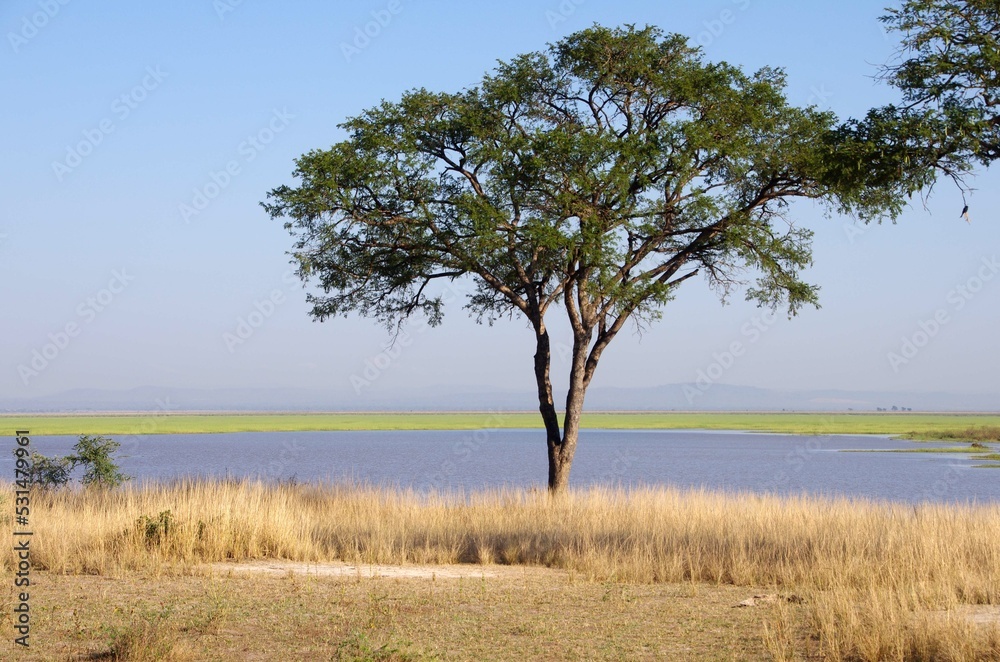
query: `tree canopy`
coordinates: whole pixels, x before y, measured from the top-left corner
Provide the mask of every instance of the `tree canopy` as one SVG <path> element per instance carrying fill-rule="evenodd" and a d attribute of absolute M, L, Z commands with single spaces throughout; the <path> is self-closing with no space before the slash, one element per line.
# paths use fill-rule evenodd
<path fill-rule="evenodd" d="M 952 150 L 951 157 L 987 165 L 1000 156 L 1000 4 L 995 0 L 908 0 L 898 9 L 890 9 L 881 20 L 902 37 L 899 61 L 884 67 L 884 79 L 904 93 L 905 110 L 925 113 L 948 129 L 941 139 Z"/>
<path fill-rule="evenodd" d="M 941 174 L 952 179 L 963 191 L 968 188 L 964 180 L 976 165 L 987 166 L 1000 156 L 1000 5 L 994 0 L 907 0 L 898 8 L 890 8 L 881 19 L 889 32 L 900 35 L 900 46 L 896 58 L 881 68 L 880 78 L 903 93 L 900 102 L 870 110 L 864 118 L 846 121 L 840 131 L 840 163 L 849 177 L 860 178 L 880 190 L 893 190 L 897 198 L 931 188 Z"/>
<path fill-rule="evenodd" d="M 431 283 L 438 279 L 470 278 L 476 287 L 465 307 L 482 322 L 523 314 L 536 336 L 534 370 L 548 443 L 550 489 L 564 488 L 575 450 L 582 400 L 604 350 L 628 321 L 652 322 L 684 282 L 699 274 L 724 298 L 744 284 L 747 299 L 792 313 L 817 302 L 817 289 L 800 275 L 811 260 L 810 231 L 794 223 L 792 201 L 815 199 L 834 212 L 849 212 L 865 220 L 895 216 L 903 207 L 903 195 L 927 184 L 927 169 L 900 171 L 903 152 L 893 146 L 869 123 L 840 124 L 834 113 L 788 103 L 783 71 L 767 67 L 749 75 L 731 64 L 709 62 L 681 36 L 654 28 L 593 26 L 548 47 L 501 63 L 475 87 L 448 94 L 417 89 L 365 111 L 341 124 L 349 137 L 327 149 L 310 151 L 295 162 L 298 185 L 275 187 L 262 204 L 273 218 L 282 218 L 295 240 L 292 253 L 301 279 L 316 282 L 322 292 L 309 296 L 317 319 L 357 312 L 392 326 L 419 310 L 437 325 L 444 311 Z M 552 393 L 546 312 L 561 308 L 573 329 L 573 353 L 561 431 Z M 881 150 L 883 167 L 876 177 L 863 165 Z"/>

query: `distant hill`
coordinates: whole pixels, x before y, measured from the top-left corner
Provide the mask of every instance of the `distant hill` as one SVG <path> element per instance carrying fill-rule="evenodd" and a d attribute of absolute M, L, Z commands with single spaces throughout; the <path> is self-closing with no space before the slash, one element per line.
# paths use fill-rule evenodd
<path fill-rule="evenodd" d="M 513 391 L 480 386 L 423 388 L 418 392 L 363 391 L 360 395 L 328 392 L 308 389 L 263 388 L 210 389 L 169 388 L 148 386 L 126 390 L 79 389 L 41 397 L 0 399 L 0 412 L 139 411 L 272 411 L 461 410 L 533 410 L 538 407 L 533 390 Z M 644 388 L 594 387 L 587 393 L 587 410 L 822 411 L 874 411 L 878 408 L 905 408 L 917 411 L 1000 411 L 1000 396 L 993 394 L 976 394 L 823 390 L 783 391 L 735 385 L 715 384 L 703 392 L 694 384 L 671 384 Z"/>

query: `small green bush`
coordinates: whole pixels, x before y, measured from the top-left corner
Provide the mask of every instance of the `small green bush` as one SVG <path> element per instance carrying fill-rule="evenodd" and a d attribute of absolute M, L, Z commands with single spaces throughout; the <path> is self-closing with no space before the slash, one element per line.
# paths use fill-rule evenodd
<path fill-rule="evenodd" d="M 77 443 L 74 447 L 75 455 L 68 456 L 75 465 L 82 465 L 85 469 L 81 482 L 85 485 L 108 488 L 117 487 L 131 478 L 120 472 L 118 466 L 110 456 L 120 447 L 120 443 L 102 436 L 81 435 Z"/>
<path fill-rule="evenodd" d="M 57 488 L 66 485 L 69 481 L 73 466 L 70 457 L 51 458 L 32 451 L 30 476 L 32 485 L 44 488 Z"/>
<path fill-rule="evenodd" d="M 174 519 L 170 510 L 160 512 L 158 516 L 154 518 L 143 514 L 136 522 L 136 526 L 148 547 L 155 547 L 161 545 L 168 537 L 173 526 Z"/>
<path fill-rule="evenodd" d="M 112 456 L 120 447 L 120 443 L 102 436 L 81 435 L 73 448 L 74 453 L 63 457 L 49 457 L 32 451 L 30 476 L 33 486 L 43 489 L 51 489 L 63 487 L 69 483 L 73 471 L 78 467 L 83 467 L 84 472 L 79 482 L 88 487 L 109 488 L 117 487 L 131 478 L 120 471 Z"/>

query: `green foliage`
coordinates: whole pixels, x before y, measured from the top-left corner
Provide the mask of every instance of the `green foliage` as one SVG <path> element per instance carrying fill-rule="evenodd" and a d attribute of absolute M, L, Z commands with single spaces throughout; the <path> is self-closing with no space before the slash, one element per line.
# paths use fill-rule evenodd
<path fill-rule="evenodd" d="M 68 456 L 75 466 L 79 465 L 84 467 L 84 472 L 81 481 L 84 485 L 105 488 L 117 487 L 130 478 L 121 472 L 111 456 L 120 447 L 120 443 L 102 436 L 81 435 L 77 443 L 73 448 L 76 454 Z"/>
<path fill-rule="evenodd" d="M 537 337 L 534 369 L 549 451 L 549 488 L 564 486 L 574 451 L 583 398 L 606 346 L 630 320 L 639 325 L 655 320 L 683 283 L 700 274 L 724 301 L 739 288 L 762 307 L 786 307 L 790 316 L 818 301 L 818 288 L 800 277 L 811 261 L 812 232 L 794 223 L 795 200 L 816 200 L 830 212 L 851 213 L 865 221 L 897 218 L 910 194 L 931 186 L 941 169 L 957 178 L 967 169 L 970 139 L 982 137 L 979 124 L 956 135 L 960 107 L 875 109 L 863 120 L 840 122 L 833 113 L 787 103 L 783 71 L 767 67 L 751 74 L 725 62 L 711 63 L 682 36 L 650 28 L 593 26 L 546 48 L 499 64 L 474 87 L 447 94 L 418 88 L 363 112 L 340 125 L 348 137 L 328 149 L 311 151 L 295 161 L 298 185 L 273 188 L 261 206 L 291 233 L 298 276 L 317 283 L 321 293 L 307 295 L 317 320 L 356 312 L 394 327 L 418 311 L 433 325 L 441 323 L 443 299 L 436 283 L 464 278 L 475 286 L 465 306 L 480 322 L 523 314 Z M 564 309 L 573 332 L 564 426 L 560 432 L 550 376 L 551 346 L 544 318 L 551 307 Z"/>
<path fill-rule="evenodd" d="M 435 324 L 441 319 L 441 298 L 428 293 L 432 281 L 469 276 L 477 287 L 467 306 L 477 317 L 488 321 L 518 312 L 539 319 L 550 305 L 570 302 L 567 313 L 587 330 L 616 328 L 629 316 L 652 319 L 686 278 L 701 273 L 725 298 L 747 272 L 759 275 L 747 297 L 768 306 L 787 305 L 790 313 L 816 301 L 816 288 L 800 280 L 799 271 L 810 263 L 810 231 L 797 227 L 788 215 L 793 198 L 815 199 L 869 218 L 897 213 L 900 205 L 890 190 L 877 195 L 844 169 L 832 174 L 829 160 L 840 130 L 832 113 L 787 104 L 782 71 L 766 68 L 750 75 L 727 63 L 709 63 L 679 35 L 665 35 L 653 27 L 610 29 L 596 26 L 570 36 L 547 49 L 502 63 L 477 86 L 453 94 L 414 89 L 396 103 L 384 102 L 341 124 L 350 137 L 328 149 L 309 152 L 295 162 L 299 186 L 272 189 L 263 207 L 292 233 L 299 276 L 317 281 L 324 294 L 309 297 L 318 319 L 356 311 L 392 324 L 419 309 Z"/>
<path fill-rule="evenodd" d="M 918 113 L 936 125 L 933 146 L 955 158 L 978 161 L 986 166 L 1000 156 L 1000 5 L 994 0 L 908 0 L 898 9 L 890 9 L 881 20 L 902 37 L 900 62 L 884 69 L 884 79 L 903 92 L 907 110 Z"/>
<path fill-rule="evenodd" d="M 66 485 L 69 481 L 73 466 L 70 457 L 51 458 L 35 452 L 31 452 L 31 467 L 30 476 L 32 485 L 44 489 L 58 488 Z"/>
<path fill-rule="evenodd" d="M 890 194 L 899 198 L 930 189 L 941 174 L 952 179 L 964 191 L 964 179 L 976 164 L 987 166 L 1000 156 L 1000 5 L 996 0 L 907 0 L 897 9 L 889 9 L 881 19 L 887 29 L 900 35 L 901 43 L 897 60 L 882 69 L 881 78 L 902 92 L 901 103 L 873 109 L 862 119 L 846 121 L 834 138 L 830 161 L 830 181 L 863 181 L 863 196 Z"/>
<path fill-rule="evenodd" d="M 31 480 L 33 485 L 42 489 L 60 488 L 68 484 L 75 469 L 82 466 L 85 470 L 80 480 L 82 484 L 90 487 L 111 488 L 118 486 L 131 478 L 121 472 L 112 455 L 121 445 L 117 442 L 102 436 L 81 435 L 73 448 L 74 453 L 63 457 L 49 457 L 36 452 L 32 452 Z"/>
<path fill-rule="evenodd" d="M 137 519 L 136 524 L 137 530 L 148 547 L 157 547 L 164 543 L 168 538 L 172 529 L 174 528 L 174 518 L 171 511 L 167 510 L 159 513 L 155 518 L 150 516 L 144 515 Z M 201 523 L 199 523 L 199 538 L 202 530 Z"/>

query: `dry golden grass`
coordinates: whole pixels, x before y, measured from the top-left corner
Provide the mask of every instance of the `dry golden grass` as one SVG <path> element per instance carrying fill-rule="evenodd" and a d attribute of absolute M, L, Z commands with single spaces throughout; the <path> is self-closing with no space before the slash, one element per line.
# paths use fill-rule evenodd
<path fill-rule="evenodd" d="M 125 571 L 153 572 L 208 562 L 267 558 L 381 564 L 507 564 L 562 568 L 591 581 L 621 583 L 708 583 L 767 588 L 782 595 L 804 597 L 805 605 L 793 609 L 781 601 L 767 610 L 760 635 L 775 659 L 797 659 L 805 654 L 851 660 L 937 660 L 1000 659 L 1000 632 L 995 624 L 978 625 L 958 615 L 961 605 L 1000 605 L 1000 506 L 911 505 L 658 489 L 574 491 L 556 500 L 543 493 L 495 491 L 467 495 L 423 494 L 353 485 L 267 485 L 256 482 L 183 482 L 137 486 L 109 492 L 70 491 L 34 494 L 32 559 L 35 566 L 57 574 L 113 574 Z M 1 557 L 6 573 L 14 566 L 10 549 Z"/>

